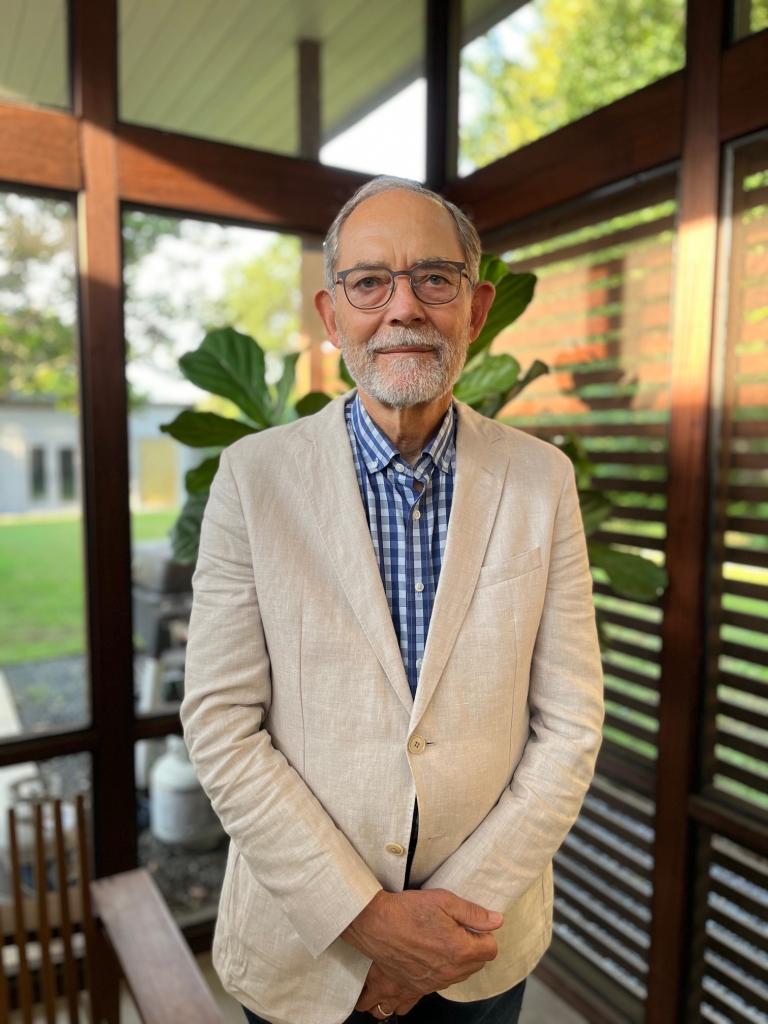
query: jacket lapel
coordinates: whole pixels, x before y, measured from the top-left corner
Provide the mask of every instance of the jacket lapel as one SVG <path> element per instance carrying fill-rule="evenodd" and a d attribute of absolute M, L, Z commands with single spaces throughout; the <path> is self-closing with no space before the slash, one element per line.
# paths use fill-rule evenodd
<path fill-rule="evenodd" d="M 411 715 L 411 728 L 415 727 L 426 709 L 444 670 L 472 598 L 501 498 L 509 457 L 500 442 L 502 434 L 497 425 L 458 402 L 456 477 L 446 545 L 418 685 Z"/>
<path fill-rule="evenodd" d="M 308 501 L 314 513 L 319 533 L 343 590 L 381 666 L 409 715 L 413 702 L 362 503 L 345 421 L 344 408 L 347 395 L 343 395 L 307 421 L 301 436 L 304 442 L 296 455 L 299 472 Z"/>

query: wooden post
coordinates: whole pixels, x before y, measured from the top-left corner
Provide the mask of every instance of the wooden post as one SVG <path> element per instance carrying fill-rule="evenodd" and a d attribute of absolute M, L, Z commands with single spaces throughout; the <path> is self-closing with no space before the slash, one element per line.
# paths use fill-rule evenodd
<path fill-rule="evenodd" d="M 456 177 L 458 162 L 458 132 L 459 64 L 461 32 L 462 0 L 427 0 L 426 66 L 427 86 L 427 128 L 426 137 L 427 183 L 430 188 L 440 191 L 445 187 L 446 182 Z"/>
<path fill-rule="evenodd" d="M 98 741 L 94 754 L 93 803 L 96 842 L 95 867 L 97 875 L 114 873 L 136 865 L 136 827 L 133 759 L 133 660 L 131 598 L 131 570 L 126 395 L 120 212 L 115 131 L 117 110 L 117 0 L 72 0 L 71 9 L 76 113 L 79 117 L 83 179 L 78 204 L 81 347 L 82 444 L 85 492 L 85 542 L 88 588 L 87 605 L 92 717 Z"/>
<path fill-rule="evenodd" d="M 674 309 L 670 400 L 667 565 L 670 577 L 663 621 L 656 799 L 656 828 L 647 1024 L 659 1024 L 682 1019 L 690 929 L 694 828 L 686 809 L 695 781 L 706 630 L 705 565 L 707 539 L 709 486 L 707 476 L 710 378 L 717 241 L 720 153 L 718 124 L 720 67 L 725 0 L 688 0 L 687 58 Z"/>

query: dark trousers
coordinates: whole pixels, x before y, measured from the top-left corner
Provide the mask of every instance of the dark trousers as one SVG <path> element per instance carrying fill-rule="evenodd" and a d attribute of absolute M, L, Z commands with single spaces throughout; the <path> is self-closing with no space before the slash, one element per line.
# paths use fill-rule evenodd
<path fill-rule="evenodd" d="M 521 1008 L 526 980 L 524 979 L 515 987 L 500 995 L 484 1000 L 461 1003 L 447 1000 L 435 993 L 423 997 L 409 1013 L 403 1016 L 394 1016 L 387 1019 L 391 1022 L 403 1021 L 407 1024 L 517 1024 Z M 371 1024 L 375 1018 L 367 1012 L 354 1011 L 344 1024 Z M 243 1007 L 248 1024 L 269 1024 L 265 1020 Z M 299 1020 L 294 1024 L 303 1024 Z"/>

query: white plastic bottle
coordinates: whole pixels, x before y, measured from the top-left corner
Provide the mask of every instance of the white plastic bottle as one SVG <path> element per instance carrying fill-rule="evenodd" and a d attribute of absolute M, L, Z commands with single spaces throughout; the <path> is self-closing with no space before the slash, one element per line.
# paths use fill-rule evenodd
<path fill-rule="evenodd" d="M 188 755 L 184 741 L 179 735 L 169 735 L 166 740 L 166 751 L 153 765 L 150 775 L 150 826 L 152 834 L 162 842 L 176 844 L 199 851 L 213 849 L 222 839 L 222 828 L 196 775 Z"/>

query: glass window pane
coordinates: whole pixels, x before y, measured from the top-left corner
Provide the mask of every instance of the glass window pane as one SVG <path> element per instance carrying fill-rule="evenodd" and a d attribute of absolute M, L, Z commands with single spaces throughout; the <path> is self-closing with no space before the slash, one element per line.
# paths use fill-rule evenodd
<path fill-rule="evenodd" d="M 733 10 L 732 34 L 735 41 L 762 30 L 768 28 L 768 0 L 734 0 Z"/>
<path fill-rule="evenodd" d="M 185 927 L 215 918 L 226 863 L 228 844 L 227 838 L 197 778 L 186 751 L 183 739 L 176 734 L 161 738 L 139 741 L 136 745 L 136 763 L 144 774 L 137 782 L 138 840 L 139 865 L 149 870 L 179 925 Z"/>
<path fill-rule="evenodd" d="M 76 349 L 76 307 L 73 209 L 67 202 L 0 192 L 0 482 L 0 736 L 11 738 L 30 732 L 83 725 L 89 718 L 84 619 L 79 407 Z"/>
<path fill-rule="evenodd" d="M 21 876 L 27 898 L 34 898 L 36 870 L 34 855 L 34 804 L 39 801 L 57 798 L 62 800 L 62 823 L 65 848 L 74 853 L 77 848 L 77 824 L 75 797 L 82 795 L 85 802 L 86 826 L 89 837 L 93 834 L 91 818 L 92 764 L 89 753 L 79 753 L 45 760 L 18 763 L 0 768 L 0 905 L 13 903 L 13 896 L 8 825 L 8 810 L 14 808 Z M 48 841 L 52 843 L 55 829 L 54 818 L 46 814 L 43 819 L 44 833 Z M 78 867 L 74 856 L 69 859 L 68 879 L 70 885 L 78 883 Z M 48 877 L 49 890 L 57 888 L 55 871 L 50 871 Z M 73 901 L 72 907 L 75 913 L 74 926 L 78 930 L 77 902 Z"/>
<path fill-rule="evenodd" d="M 424 3 L 401 0 L 385 5 L 355 5 L 346 0 L 312 4 L 240 0 L 161 0 L 119 0 L 120 116 L 126 121 L 279 153 L 317 158 L 321 147 L 323 162 L 364 170 L 424 176 L 425 116 L 424 51 Z"/>
<path fill-rule="evenodd" d="M 20 102 L 62 107 L 70 106 L 69 91 L 67 10 L 66 0 L 3 0 L 0 18 L 0 102 Z"/>
<path fill-rule="evenodd" d="M 729 146 L 730 208 L 728 312 L 722 357 L 721 414 L 711 463 L 719 468 L 714 506 L 717 516 L 713 545 L 713 641 L 709 646 L 710 672 L 717 694 L 716 722 L 704 733 L 714 745 L 705 751 L 706 778 L 732 803 L 753 814 L 768 816 L 768 515 L 768 235 L 768 141 L 761 137 Z"/>
<path fill-rule="evenodd" d="M 301 37 L 300 20 L 291 7 L 273 0 L 256 4 L 248 0 L 160 0 L 119 0 L 120 117 L 126 121 L 280 153 L 296 154 L 298 142 L 298 50 L 296 40 Z"/>
<path fill-rule="evenodd" d="M 386 5 L 348 5 L 337 1 L 327 5 L 321 42 L 322 111 L 321 116 L 323 146 L 320 157 L 324 163 L 372 174 L 388 173 L 423 181 L 426 171 L 426 80 L 424 76 L 425 4 L 397 0 Z"/>
<path fill-rule="evenodd" d="M 191 577 L 197 547 L 193 529 L 186 550 L 173 556 L 170 532 L 188 498 L 186 475 L 200 465 L 214 466 L 224 443 L 216 434 L 202 434 L 183 444 L 162 429 L 183 413 L 204 412 L 240 422 L 244 431 L 255 430 L 254 421 L 228 398 L 192 385 L 179 368 L 179 357 L 198 348 L 208 330 L 231 327 L 257 340 L 265 355 L 266 388 L 272 388 L 270 403 L 287 354 L 297 354 L 307 345 L 301 322 L 303 261 L 301 241 L 293 236 L 133 211 L 124 215 L 127 363 L 129 398 L 129 454 L 133 565 L 133 588 L 136 702 L 139 715 L 175 712 L 182 696 L 186 624 L 191 606 Z M 309 359 L 303 357 L 296 366 L 301 394 L 308 390 Z M 293 389 L 289 389 L 285 409 L 276 419 L 292 417 Z M 191 493 L 190 522 L 199 525 L 202 506 L 195 507 Z M 139 781 L 145 781 L 149 767 L 136 763 Z M 267 402 L 264 387 L 256 397 Z"/>
<path fill-rule="evenodd" d="M 679 69 L 684 63 L 684 0 L 638 0 L 631 5 L 631 14 L 625 0 L 531 0 L 527 3 L 507 3 L 507 15 L 488 28 L 488 18 L 482 0 L 464 0 L 464 45 L 461 55 L 460 106 L 460 173 L 466 174 L 655 81 Z"/>

